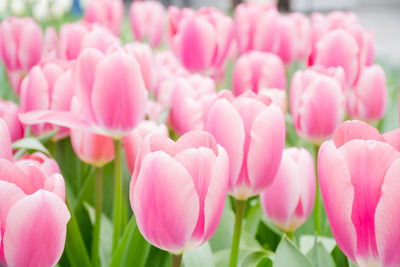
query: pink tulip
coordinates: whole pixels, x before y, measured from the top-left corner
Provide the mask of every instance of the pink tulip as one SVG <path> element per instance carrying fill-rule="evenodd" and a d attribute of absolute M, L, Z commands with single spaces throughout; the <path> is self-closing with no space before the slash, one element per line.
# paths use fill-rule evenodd
<path fill-rule="evenodd" d="M 10 136 L 12 141 L 15 141 L 22 138 L 24 133 L 24 129 L 18 117 L 19 111 L 20 111 L 18 105 L 13 102 L 0 99 L 0 118 L 4 120 L 8 127 Z"/>
<path fill-rule="evenodd" d="M 124 46 L 125 51 L 129 54 L 133 56 L 138 61 L 146 88 L 148 91 L 152 91 L 154 82 L 153 67 L 153 56 L 151 48 L 146 44 L 142 43 L 135 42 L 133 43 L 129 43 Z"/>
<path fill-rule="evenodd" d="M 58 37 L 56 30 L 52 27 L 48 27 L 45 32 L 44 37 L 43 52 L 43 56 L 46 58 L 55 58 L 57 57 Z"/>
<path fill-rule="evenodd" d="M 13 155 L 12 148 L 11 139 L 9 131 L 9 128 L 6 123 L 3 119 L 0 119 L 0 158 L 5 159 L 9 161 L 13 161 Z"/>
<path fill-rule="evenodd" d="M 312 157 L 308 151 L 302 148 L 289 148 L 283 152 L 281 164 L 272 184 L 260 195 L 260 201 L 264 212 L 269 220 L 286 232 L 293 232 L 305 222 L 310 215 L 314 206 L 316 187 L 316 183 L 314 161 Z"/>
<path fill-rule="evenodd" d="M 22 83 L 20 95 L 21 108 L 21 112 L 24 113 L 37 110 L 69 110 L 73 93 L 73 85 L 71 73 L 68 69 L 68 66 L 65 62 L 50 61 L 44 62 L 33 67 Z M 40 125 L 34 125 L 31 129 L 33 134 L 40 135 L 55 128 L 49 124 L 42 124 Z M 54 139 L 57 140 L 66 137 L 69 133 L 68 129 L 64 128 L 60 128 Z"/>
<path fill-rule="evenodd" d="M 108 28 L 95 24 L 91 29 L 84 37 L 82 40 L 81 45 L 81 51 L 85 49 L 86 48 L 95 48 L 103 52 L 104 53 L 108 52 L 110 48 L 115 47 L 119 47 L 121 43 L 121 42 L 118 37 L 114 36 L 110 30 Z"/>
<path fill-rule="evenodd" d="M 339 80 L 312 69 L 302 71 L 298 71 L 294 74 L 291 85 L 290 94 L 290 107 L 294 125 L 298 134 L 303 138 L 316 144 L 320 144 L 331 136 L 335 130 L 343 120 L 345 105 L 345 99 L 344 90 L 340 84 Z"/>
<path fill-rule="evenodd" d="M 87 49 L 82 52 L 77 60 L 73 73 L 75 96 L 71 104 L 75 106 L 74 111 L 35 111 L 20 116 L 21 121 L 28 124 L 34 124 L 46 122 L 70 128 L 76 128 L 81 130 L 104 135 L 116 138 L 120 138 L 132 131 L 140 121 L 144 118 L 147 99 L 147 94 L 141 73 L 140 67 L 136 59 L 120 51 L 116 51 L 106 55 L 95 49 Z"/>
<path fill-rule="evenodd" d="M 0 56 L 5 65 L 8 75 L 11 79 L 11 84 L 15 92 L 19 94 L 19 85 L 22 78 L 33 66 L 39 62 L 42 56 L 42 32 L 40 26 L 32 19 L 27 17 L 25 18 L 20 18 L 10 17 L 1 22 L 0 27 Z"/>
<path fill-rule="evenodd" d="M 203 8 L 194 13 L 186 9 L 180 10 L 175 7 L 170 7 L 169 10 L 170 19 L 169 28 L 171 49 L 187 70 L 198 72 L 209 71 L 214 72 L 222 67 L 230 47 L 233 37 L 233 24 L 232 19 L 216 9 L 212 8 Z"/>
<path fill-rule="evenodd" d="M 398 193 L 400 189 L 398 181 L 400 169 L 400 152 L 390 145 L 385 143 L 378 131 L 364 123 L 355 121 L 344 123 L 335 133 L 332 141 L 325 142 L 321 147 L 318 158 L 318 174 L 322 196 L 333 235 L 342 252 L 360 267 L 374 266 L 400 266 L 400 253 L 398 244 L 400 239 L 400 233 L 395 226 L 400 223 L 396 205 L 400 201 Z"/>
<path fill-rule="evenodd" d="M 70 138 L 73 150 L 80 160 L 86 163 L 96 167 L 101 167 L 110 162 L 114 159 L 114 144 L 112 138 L 105 136 L 83 131 L 76 129 L 70 129 Z"/>
<path fill-rule="evenodd" d="M 263 98 L 267 98 L 263 102 L 268 104 L 273 103 L 279 107 L 285 115 L 287 111 L 287 99 L 286 90 L 284 90 L 273 88 L 263 88 L 258 92 L 258 96 Z"/>
<path fill-rule="evenodd" d="M 277 106 L 273 105 L 266 106 L 258 97 L 251 93 L 247 93 L 236 98 L 230 102 L 226 99 L 220 99 L 210 109 L 206 125 L 206 130 L 212 134 L 216 139 L 226 150 L 230 159 L 230 175 L 228 192 L 237 199 L 246 199 L 262 192 L 266 187 L 272 183 L 280 163 L 285 141 L 285 126 L 283 113 Z"/>
<path fill-rule="evenodd" d="M 136 40 L 141 41 L 144 39 L 148 40 L 152 47 L 156 47 L 160 45 L 162 41 L 163 37 L 163 31 L 164 25 L 166 18 L 166 12 L 162 4 L 156 1 L 133 1 L 131 5 L 129 15 L 131 28 Z"/>
<path fill-rule="evenodd" d="M 138 227 L 143 236 L 153 245 L 176 254 L 198 247 L 209 239 L 215 231 L 221 217 L 227 192 L 229 164 L 228 157 L 224 149 L 216 143 L 214 138 L 209 134 L 199 131 L 194 131 L 184 135 L 175 143 L 171 140 L 161 135 L 150 135 L 146 137 L 135 165 L 140 169 L 137 176 L 133 174 L 130 187 L 130 195 L 131 205 L 136 217 Z"/>
<path fill-rule="evenodd" d="M 23 155 L 20 159 L 16 161 L 16 164 L 21 167 L 26 166 L 32 164 L 38 167 L 48 176 L 50 176 L 54 174 L 61 174 L 60 168 L 55 160 L 46 156 L 46 155 L 40 152 L 36 152 L 32 154 L 27 154 Z"/>
<path fill-rule="evenodd" d="M 164 113 L 167 108 L 158 102 L 151 100 L 149 100 L 146 106 L 146 117 L 150 120 L 154 122 L 165 122 L 165 119 L 162 118 Z"/>
<path fill-rule="evenodd" d="M 348 90 L 346 106 L 347 104 L 347 111 L 350 117 L 368 121 L 376 121 L 382 118 L 385 112 L 388 99 L 388 96 L 386 84 L 386 77 L 382 68 L 378 65 L 372 65 L 364 68 L 358 81 L 352 89 Z"/>
<path fill-rule="evenodd" d="M 264 52 L 252 51 L 241 56 L 238 60 L 234 68 L 233 75 L 233 89 L 236 96 L 248 90 L 251 90 L 256 93 L 263 88 L 278 88 L 284 90 L 286 89 L 286 79 L 285 68 L 280 58 L 273 54 Z"/>
<path fill-rule="evenodd" d="M 163 124 L 158 125 L 152 121 L 142 121 L 131 133 L 124 137 L 123 141 L 126 155 L 127 165 L 130 173 L 133 173 L 135 164 L 135 161 L 138 154 L 141 146 L 145 137 L 150 134 L 157 134 L 162 135 L 168 137 L 168 128 Z"/>
<path fill-rule="evenodd" d="M 308 58 L 311 52 L 311 40 L 312 36 L 311 23 L 308 17 L 301 13 L 296 12 L 294 13 L 290 13 L 288 16 L 292 22 L 296 29 L 295 32 L 295 39 L 294 50 L 295 48 L 294 55 L 294 59 L 304 61 Z"/>
<path fill-rule="evenodd" d="M 86 8 L 84 16 L 84 20 L 90 23 L 98 23 L 110 29 L 115 35 L 119 35 L 123 20 L 124 12 L 124 5 L 122 0 L 98 0 L 94 1 L 91 1 Z"/>

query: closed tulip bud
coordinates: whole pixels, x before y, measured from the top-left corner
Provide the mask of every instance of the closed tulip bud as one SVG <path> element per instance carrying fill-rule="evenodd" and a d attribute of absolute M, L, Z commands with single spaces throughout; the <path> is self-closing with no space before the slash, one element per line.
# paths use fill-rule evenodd
<path fill-rule="evenodd" d="M 192 12 L 185 10 L 179 10 L 175 7 L 170 7 L 170 19 L 169 28 L 171 49 L 184 67 L 190 71 L 199 72 L 207 71 L 212 72 L 218 71 L 223 65 L 231 44 L 233 37 L 233 24 L 232 19 L 216 9 L 212 8 L 202 8 L 196 12 Z"/>
<path fill-rule="evenodd" d="M 124 145 L 127 163 L 128 168 L 131 174 L 134 171 L 135 161 L 138 154 L 141 146 L 146 136 L 150 134 L 157 134 L 162 135 L 168 137 L 168 128 L 163 124 L 158 125 L 152 121 L 143 121 L 129 134 L 123 138 Z"/>
<path fill-rule="evenodd" d="M 386 84 L 386 77 L 382 68 L 378 65 L 372 65 L 374 66 L 365 67 L 362 72 L 358 81 L 353 88 L 349 89 L 347 93 L 347 99 L 346 103 L 348 115 L 352 118 L 368 121 L 376 121 L 381 119 L 385 112 L 388 99 L 388 94 Z"/>
<path fill-rule="evenodd" d="M 124 11 L 124 6 L 122 0 L 98 0 L 94 1 L 90 1 L 85 10 L 84 20 L 90 23 L 98 23 L 110 29 L 115 35 L 119 35 L 121 27 L 123 21 Z"/>
<path fill-rule="evenodd" d="M 44 62 L 33 67 L 22 83 L 21 88 L 20 103 L 21 101 L 21 112 L 24 113 L 37 110 L 69 110 L 73 93 L 73 83 L 71 73 L 67 65 L 62 62 L 51 61 L 47 62 Z M 55 128 L 50 124 L 41 124 L 39 125 L 32 126 L 32 133 L 36 135 L 40 135 Z M 68 129 L 64 128 L 60 128 L 54 139 L 57 140 L 66 137 L 69 133 Z"/>
<path fill-rule="evenodd" d="M 5 121 L 8 127 L 10 136 L 12 141 L 15 141 L 22 138 L 23 137 L 24 129 L 20 121 L 19 120 L 18 115 L 20 111 L 18 105 L 13 102 L 0 99 L 0 118 Z"/>
<path fill-rule="evenodd" d="M 263 102 L 258 100 L 253 94 L 248 94 L 237 97 L 229 102 L 228 99 L 219 99 L 210 109 L 205 129 L 213 135 L 218 143 L 224 147 L 229 155 L 230 163 L 230 175 L 228 192 L 237 199 L 244 200 L 260 193 L 266 189 L 272 183 L 280 163 L 285 141 L 285 126 L 283 113 L 277 106 L 273 105 L 266 106 Z"/>
<path fill-rule="evenodd" d="M 302 148 L 290 148 L 283 151 L 282 160 L 280 166 L 272 184 L 260 195 L 260 199 L 263 210 L 269 220 L 286 232 L 293 232 L 305 222 L 313 210 L 315 198 L 316 186 L 314 160 L 308 151 Z"/>
<path fill-rule="evenodd" d="M 396 227 L 400 222 L 396 205 L 400 201 L 399 194 L 400 152 L 386 142 L 376 129 L 364 123 L 357 121 L 351 121 L 342 124 L 335 133 L 332 141 L 325 142 L 321 147 L 318 157 L 318 174 L 322 197 L 333 235 L 339 247 L 345 255 L 360 267 L 377 266 L 400 266 L 400 251 L 397 245 L 400 235 Z"/>
<path fill-rule="evenodd" d="M 129 15 L 131 28 L 136 40 L 141 41 L 145 39 L 150 43 L 152 47 L 156 47 L 160 45 L 163 39 L 163 32 L 164 24 L 166 20 L 166 12 L 162 4 L 156 1 L 133 1 L 131 5 Z"/>
<path fill-rule="evenodd" d="M 345 105 L 345 97 L 343 89 L 338 80 L 313 70 L 309 69 L 304 71 L 297 71 L 293 77 L 290 92 L 290 108 L 295 128 L 298 134 L 303 138 L 315 144 L 319 144 L 331 137 L 335 130 L 343 120 Z"/>
<path fill-rule="evenodd" d="M 248 90 L 251 90 L 256 93 L 262 88 L 278 88 L 284 90 L 286 89 L 286 77 L 285 68 L 280 58 L 276 55 L 264 52 L 252 51 L 240 56 L 234 68 L 233 75 L 233 89 L 236 96 Z"/>
<path fill-rule="evenodd" d="M 144 238 L 153 245 L 176 254 L 195 248 L 208 241 L 217 228 L 221 216 L 225 201 L 228 182 L 229 168 L 229 162 L 228 157 L 224 149 L 216 143 L 214 138 L 210 134 L 200 131 L 194 131 L 184 135 L 175 143 L 166 137 L 158 135 L 150 135 L 146 137 L 136 161 L 136 168 L 141 170 L 133 174 L 130 187 L 130 195 L 131 205 L 136 217 L 138 227 Z"/>

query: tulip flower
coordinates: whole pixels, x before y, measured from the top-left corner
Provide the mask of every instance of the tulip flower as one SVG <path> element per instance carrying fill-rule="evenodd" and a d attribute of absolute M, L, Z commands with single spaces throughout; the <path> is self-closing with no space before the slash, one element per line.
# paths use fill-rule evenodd
<path fill-rule="evenodd" d="M 130 187 L 130 197 L 131 205 L 136 217 L 137 226 L 145 239 L 155 246 L 173 253 L 175 257 L 180 257 L 183 252 L 198 247 L 209 239 L 217 228 L 221 216 L 225 201 L 228 183 L 229 167 L 228 157 L 224 149 L 216 143 L 214 138 L 208 133 L 200 131 L 192 131 L 182 136 L 176 143 L 164 136 L 153 134 L 146 137 L 136 161 L 136 169 L 141 169 L 133 174 Z"/>
<path fill-rule="evenodd" d="M 168 128 L 163 124 L 158 125 L 152 121 L 143 121 L 129 134 L 123 138 L 124 146 L 126 155 L 127 165 L 130 172 L 133 173 L 135 164 L 136 158 L 139 153 L 140 148 L 146 136 L 150 134 L 157 134 L 162 135 L 168 137 Z"/>
<path fill-rule="evenodd" d="M 10 136 L 12 141 L 15 141 L 22 138 L 24 133 L 24 129 L 20 121 L 19 120 L 18 115 L 20 111 L 18 105 L 13 102 L 0 99 L 0 118 L 5 121 L 8 127 Z"/>
<path fill-rule="evenodd" d="M 154 82 L 153 67 L 153 56 L 151 48 L 146 44 L 137 42 L 132 42 L 134 43 L 129 43 L 124 46 L 125 51 L 129 54 L 133 56 L 137 61 L 139 63 L 142 75 L 146 88 L 148 91 L 152 91 Z"/>
<path fill-rule="evenodd" d="M 73 93 L 73 85 L 71 77 L 71 73 L 68 69 L 68 65 L 64 62 L 50 61 L 46 62 L 46 61 L 33 67 L 21 84 L 20 100 L 21 104 L 21 113 L 38 110 L 69 110 Z M 50 123 L 31 126 L 32 133 L 36 135 L 40 135 L 46 132 L 55 129 Z M 66 137 L 69 133 L 68 128 L 61 128 L 54 137 L 54 141 Z"/>
<path fill-rule="evenodd" d="M 318 145 L 331 136 L 342 121 L 344 115 L 345 101 L 344 89 L 341 85 L 339 80 L 312 69 L 302 71 L 298 71 L 294 74 L 291 85 L 290 94 L 290 107 L 296 131 L 301 137 Z"/>
<path fill-rule="evenodd" d="M 32 154 L 26 154 L 16 161 L 16 164 L 19 166 L 32 164 L 40 168 L 46 175 L 50 176 L 57 173 L 60 174 L 61 172 L 59 167 L 57 163 L 54 159 L 50 158 L 44 154 L 40 152 L 36 152 Z"/>
<path fill-rule="evenodd" d="M 66 235 L 66 227 L 70 214 L 64 202 L 65 194 L 65 187 L 63 177 L 57 172 L 49 175 L 44 172 L 44 166 L 40 166 L 32 160 L 22 160 L 13 164 L 11 154 L 11 145 L 7 127 L 4 121 L 0 120 L 0 132 L 2 143 L 0 154 L 0 197 L 1 204 L 0 209 L 0 265 L 21 267 L 30 266 L 54 266 L 61 257 L 64 247 Z M 9 156 L 5 154 L 7 148 Z"/>
<path fill-rule="evenodd" d="M 242 55 L 238 60 L 234 68 L 233 75 L 233 89 L 236 96 L 248 90 L 251 90 L 256 93 L 262 88 L 278 88 L 284 90 L 286 89 L 286 79 L 285 68 L 280 58 L 276 55 L 264 52 L 252 51 Z"/>
<path fill-rule="evenodd" d="M 233 24 L 232 19 L 216 9 L 212 8 L 202 8 L 196 12 L 186 9 L 179 10 L 177 7 L 169 7 L 169 25 L 170 43 L 171 49 L 184 67 L 190 71 L 199 72 L 209 71 L 214 72 L 222 68 L 233 38 Z"/>
<path fill-rule="evenodd" d="M 352 118 L 370 121 L 376 121 L 382 118 L 385 112 L 388 99 L 388 94 L 386 84 L 386 77 L 382 68 L 378 65 L 372 65 L 364 68 L 358 81 L 352 89 L 348 90 L 346 105 L 348 114 Z"/>
<path fill-rule="evenodd" d="M 58 36 L 56 30 L 52 27 L 48 27 L 45 32 L 44 36 L 43 53 L 43 57 L 46 58 L 56 58 L 57 56 Z"/>
<path fill-rule="evenodd" d="M 162 41 L 163 37 L 163 31 L 164 25 L 166 18 L 166 12 L 162 4 L 156 1 L 133 1 L 131 5 L 129 15 L 131 28 L 136 40 L 141 41 L 145 38 L 150 43 L 152 47 L 156 47 L 160 45 Z"/>
<path fill-rule="evenodd" d="M 400 263 L 398 242 L 400 235 L 395 226 L 400 223 L 396 210 L 396 205 L 399 201 L 399 193 L 400 187 L 398 181 L 400 166 L 400 152 L 386 142 L 376 129 L 362 122 L 353 121 L 344 123 L 335 133 L 332 141 L 325 142 L 321 147 L 318 159 L 318 174 L 322 196 L 333 235 L 339 247 L 348 258 L 361 267 L 374 266 L 398 266 Z"/>
<path fill-rule="evenodd" d="M 316 189 L 316 183 L 314 161 L 310 153 L 306 149 L 290 148 L 283 152 L 281 163 L 273 182 L 260 196 L 260 201 L 264 212 L 268 219 L 280 228 L 289 234 L 293 232 L 305 222 L 312 212 L 314 205 Z"/>
<path fill-rule="evenodd" d="M 95 1 L 90 1 L 86 8 L 84 16 L 84 21 L 91 23 L 98 23 L 110 29 L 115 35 L 119 35 L 121 27 L 123 21 L 124 11 L 124 5 L 122 0 L 97 0 Z"/>
<path fill-rule="evenodd" d="M 19 93 L 19 88 L 20 82 L 30 69 L 40 61 L 42 54 L 42 32 L 40 27 L 32 18 L 20 18 L 10 17 L 1 22 L 0 27 L 0 56 L 5 65 L 9 77 L 15 93 Z"/>

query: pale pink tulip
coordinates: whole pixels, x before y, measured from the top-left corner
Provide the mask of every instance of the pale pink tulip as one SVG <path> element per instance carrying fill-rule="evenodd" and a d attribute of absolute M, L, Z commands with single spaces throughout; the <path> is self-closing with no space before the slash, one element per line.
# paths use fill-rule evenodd
<path fill-rule="evenodd" d="M 81 45 L 81 51 L 87 48 L 95 48 L 103 52 L 104 53 L 108 52 L 110 48 L 115 47 L 119 47 L 121 43 L 120 39 L 114 35 L 112 33 L 109 29 L 100 25 L 96 24 L 91 26 L 91 30 L 86 34 L 82 40 Z"/>
<path fill-rule="evenodd" d="M 70 138 L 73 150 L 80 160 L 86 163 L 96 167 L 102 167 L 106 164 L 110 162 L 114 159 L 114 146 L 113 139 L 109 137 L 88 132 L 77 129 L 70 129 Z"/>
<path fill-rule="evenodd" d="M 213 73 L 223 67 L 224 62 L 230 47 L 233 37 L 233 24 L 232 19 L 216 9 L 212 8 L 202 8 L 196 12 L 190 11 L 186 9 L 180 10 L 175 7 L 169 7 L 169 25 L 170 43 L 171 49 L 184 67 L 190 71 L 201 72 L 207 71 Z"/>
<path fill-rule="evenodd" d="M 36 152 L 32 154 L 26 154 L 16 161 L 16 164 L 22 168 L 25 166 L 32 164 L 38 167 L 43 171 L 44 171 L 47 176 L 50 176 L 54 174 L 61 174 L 60 168 L 55 160 L 51 158 L 40 152 Z"/>
<path fill-rule="evenodd" d="M 142 75 L 146 88 L 148 91 L 152 91 L 154 83 L 153 66 L 154 61 L 153 58 L 153 54 L 151 49 L 147 44 L 136 42 L 132 42 L 134 43 L 129 43 L 124 46 L 125 51 L 129 54 L 133 56 L 138 62 L 139 63 Z"/>
<path fill-rule="evenodd" d="M 266 106 L 261 100 L 250 91 L 246 94 L 240 96 L 234 99 L 230 102 L 226 99 L 220 99 L 210 109 L 206 125 L 206 130 L 212 134 L 216 139 L 226 150 L 230 159 L 230 176 L 228 192 L 237 199 L 245 199 L 258 194 L 265 190 L 268 185 L 272 184 L 275 175 L 280 163 L 285 141 L 285 126 L 283 113 L 277 106 L 273 105 Z"/>
<path fill-rule="evenodd" d="M 386 84 L 386 76 L 381 66 L 377 65 L 373 65 L 364 68 L 360 76 L 358 81 L 353 88 L 347 91 L 347 98 L 346 103 L 348 115 L 352 118 L 370 121 L 376 121 L 382 118 L 385 112 L 388 99 L 388 94 Z"/>
<path fill-rule="evenodd" d="M 315 167 L 313 157 L 306 149 L 290 148 L 283 151 L 281 163 L 273 182 L 260 196 L 260 201 L 264 212 L 269 220 L 286 232 L 293 232 L 305 222 L 310 215 L 314 206 L 316 187 Z"/>
<path fill-rule="evenodd" d="M 55 58 L 57 57 L 58 37 L 56 30 L 52 27 L 48 27 L 45 32 L 44 36 L 43 53 L 43 57 L 48 58 Z"/>
<path fill-rule="evenodd" d="M 162 41 L 163 37 L 163 32 L 164 24 L 166 21 L 166 12 L 162 4 L 157 1 L 133 1 L 131 5 L 129 15 L 131 28 L 136 40 L 141 41 L 145 39 L 150 43 L 152 47 L 156 47 L 160 45 Z"/>
<path fill-rule="evenodd" d="M 15 92 L 19 94 L 19 86 L 22 79 L 33 66 L 39 62 L 42 56 L 42 32 L 40 26 L 31 18 L 22 18 L 10 17 L 0 23 L 0 56 L 5 65 L 8 75 L 10 78 L 10 82 Z"/>
<path fill-rule="evenodd" d="M 153 245 L 176 254 L 198 247 L 209 239 L 216 230 L 222 214 L 226 196 L 229 172 L 229 162 L 228 157 L 224 149 L 216 143 L 214 138 L 210 134 L 200 131 L 193 131 L 184 135 L 175 143 L 171 140 L 161 135 L 150 135 L 146 137 L 136 162 L 136 168 L 140 169 L 137 176 L 133 174 L 130 187 L 130 195 L 131 205 L 136 217 L 138 227 L 143 236 Z"/>
<path fill-rule="evenodd" d="M 345 98 L 344 89 L 338 80 L 322 73 L 312 69 L 302 71 L 298 71 L 294 74 L 291 85 L 290 94 L 290 108 L 295 128 L 298 134 L 303 138 L 316 144 L 319 144 L 330 137 L 343 120 L 345 108 Z"/>
<path fill-rule="evenodd" d="M 140 121 L 144 119 L 147 100 L 147 92 L 143 80 L 139 64 L 135 58 L 120 51 L 116 51 L 106 55 L 95 49 L 87 49 L 82 52 L 77 60 L 73 73 L 75 96 L 72 101 L 71 105 L 75 107 L 73 111 L 33 111 L 19 116 L 22 122 L 29 124 L 34 124 L 46 122 L 71 128 L 75 128 L 116 138 L 120 138 L 132 131 Z"/>
<path fill-rule="evenodd" d="M 307 60 L 311 52 L 311 23 L 308 17 L 301 13 L 296 12 L 294 13 L 290 13 L 288 16 L 296 28 L 295 33 L 295 42 L 294 46 L 295 52 L 294 59 L 303 61 Z"/>
<path fill-rule="evenodd" d="M 73 93 L 73 84 L 71 72 L 68 65 L 64 62 L 50 61 L 46 61 L 33 67 L 22 83 L 21 86 L 20 98 L 21 106 L 21 113 L 24 113 L 37 110 L 69 110 Z M 32 133 L 36 135 L 40 135 L 55 128 L 50 123 L 31 126 Z M 66 137 L 69 133 L 68 128 L 60 128 L 54 138 L 56 140 Z"/>
<path fill-rule="evenodd" d="M 9 133 L 12 141 L 15 141 L 22 138 L 24 133 L 24 129 L 20 121 L 19 120 L 18 115 L 20 111 L 18 105 L 13 102 L 0 99 L 0 118 L 4 120 L 8 127 L 10 133 Z"/>
<path fill-rule="evenodd" d="M 269 103 L 273 103 L 279 107 L 285 115 L 287 111 L 287 99 L 286 90 L 284 90 L 273 88 L 262 88 L 258 93 L 259 96 L 268 98 L 271 101 L 265 100 L 264 102 L 268 104 Z"/>
<path fill-rule="evenodd" d="M 135 164 L 135 161 L 138 154 L 141 146 L 145 137 L 150 134 L 157 134 L 162 135 L 168 137 L 168 128 L 163 124 L 158 125 L 152 121 L 142 121 L 132 132 L 123 138 L 124 146 L 126 157 L 127 165 L 130 173 L 133 173 Z"/>
<path fill-rule="evenodd" d="M 13 161 L 13 157 L 11 140 L 9 132 L 9 129 L 6 123 L 3 119 L 0 119 L 0 158 L 3 158 L 9 161 Z"/>
<path fill-rule="evenodd" d="M 256 51 L 252 51 L 241 56 L 240 56 L 234 68 L 233 75 L 233 90 L 236 96 L 248 90 L 251 90 L 256 93 L 263 88 L 278 88 L 284 90 L 286 89 L 286 79 L 285 68 L 280 58 L 274 54 Z"/>
<path fill-rule="evenodd" d="M 166 107 L 158 102 L 153 100 L 149 100 L 146 106 L 146 117 L 150 120 L 158 123 L 159 122 L 165 122 L 167 116 L 164 117 L 166 118 L 161 118 L 168 107 Z"/>
<path fill-rule="evenodd" d="M 343 253 L 360 267 L 377 266 L 400 266 L 400 254 L 399 247 L 400 233 L 395 226 L 400 223 L 396 204 L 400 201 L 398 193 L 400 189 L 398 181 L 400 170 L 400 152 L 390 145 L 385 143 L 378 131 L 362 122 L 354 121 L 343 124 L 336 132 L 333 137 L 333 141 L 327 141 L 321 147 L 318 158 L 318 174 L 322 196 L 330 225 L 337 243 Z"/>
<path fill-rule="evenodd" d="M 124 12 L 124 5 L 122 0 L 98 0 L 94 1 L 90 1 L 88 5 L 85 10 L 84 20 L 90 23 L 98 23 L 110 29 L 115 35 L 119 35 L 123 20 Z"/>

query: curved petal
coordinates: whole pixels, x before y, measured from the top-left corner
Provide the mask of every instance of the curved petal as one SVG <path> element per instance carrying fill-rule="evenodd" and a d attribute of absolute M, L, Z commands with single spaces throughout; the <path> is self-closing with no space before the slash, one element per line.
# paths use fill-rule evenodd
<path fill-rule="evenodd" d="M 18 58 L 20 63 L 23 70 L 27 71 L 39 62 L 42 56 L 42 31 L 39 25 L 33 21 L 30 23 L 24 23 L 23 29 L 20 36 L 19 35 L 20 41 L 18 49 Z"/>
<path fill-rule="evenodd" d="M 252 189 L 252 194 L 255 195 L 261 193 L 267 186 L 271 184 L 279 167 L 285 143 L 285 124 L 282 111 L 276 105 L 272 105 L 267 108 L 255 118 L 252 124 L 250 132 L 250 141 L 247 159 L 247 169 Z"/>
<path fill-rule="evenodd" d="M 199 148 L 203 147 L 211 149 L 215 154 L 218 154 L 218 147 L 215 139 L 210 133 L 202 131 L 190 131 L 179 138 L 175 144 L 174 151 L 175 149 L 174 153 L 178 153 L 180 151 L 190 148 Z"/>
<path fill-rule="evenodd" d="M 15 164 L 9 161 L 4 159 L 0 159 L 0 181 L 4 181 L 15 184 L 16 185 L 20 188 L 27 194 L 31 194 L 35 192 L 35 187 L 33 181 L 26 176 L 25 172 L 24 172 Z"/>
<path fill-rule="evenodd" d="M 10 161 L 13 161 L 12 151 L 12 147 L 11 142 L 9 131 L 7 124 L 1 119 L 0 120 L 0 158 L 3 158 Z"/>
<path fill-rule="evenodd" d="M 385 140 L 378 130 L 372 126 L 366 123 L 361 121 L 354 120 L 352 121 L 347 121 L 341 124 L 336 130 L 332 138 L 333 141 L 338 148 L 350 141 L 354 139 L 369 140 L 374 140 L 378 141 L 385 142 Z"/>
<path fill-rule="evenodd" d="M 40 190 L 35 193 L 20 200 L 11 209 L 7 217 L 7 225 L 3 240 L 4 244 L 4 250 L 6 261 L 9 266 L 24 267 L 47 266 L 52 266 L 56 264 L 60 258 L 64 249 L 66 234 L 66 225 L 70 218 L 70 214 L 64 202 L 57 196 L 44 190 Z"/>
<path fill-rule="evenodd" d="M 323 201 L 331 229 L 334 237 L 339 247 L 345 255 L 355 262 L 356 258 L 356 230 L 352 221 L 352 205 L 355 192 L 352 184 L 350 172 L 343 157 L 339 152 L 332 141 L 327 141 L 321 147 L 318 156 L 318 177 Z"/>
<path fill-rule="evenodd" d="M 383 137 L 387 143 L 394 147 L 396 150 L 400 151 L 400 129 L 395 129 L 397 130 L 393 130 L 384 134 L 383 133 Z"/>
<path fill-rule="evenodd" d="M 176 253 L 182 252 L 189 243 L 199 217 L 199 199 L 192 178 L 185 168 L 164 152 L 159 151 L 150 154 L 145 157 L 142 163 L 138 179 L 136 183 L 134 197 L 131 203 L 137 222 L 140 231 L 147 240 L 154 245 L 162 249 Z"/>

